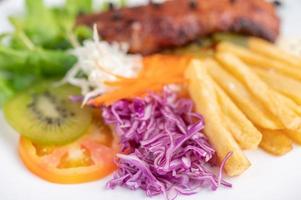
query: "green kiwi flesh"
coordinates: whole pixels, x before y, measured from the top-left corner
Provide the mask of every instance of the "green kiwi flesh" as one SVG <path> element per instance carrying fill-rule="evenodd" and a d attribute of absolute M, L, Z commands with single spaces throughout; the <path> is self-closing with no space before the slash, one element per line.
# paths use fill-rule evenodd
<path fill-rule="evenodd" d="M 31 88 L 17 95 L 4 105 L 4 113 L 7 120 L 13 128 L 23 136 L 38 144 L 51 145 L 62 145 L 74 141 L 86 132 L 92 122 L 92 114 L 89 108 L 81 108 L 80 104 L 71 102 L 68 98 L 72 95 L 78 95 L 80 91 L 75 87 L 68 85 L 57 87 L 50 82 L 45 82 Z"/>

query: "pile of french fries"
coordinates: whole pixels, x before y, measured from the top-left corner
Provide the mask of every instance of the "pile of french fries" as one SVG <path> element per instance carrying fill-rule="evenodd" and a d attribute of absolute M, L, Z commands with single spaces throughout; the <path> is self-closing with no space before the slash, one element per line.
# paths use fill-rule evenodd
<path fill-rule="evenodd" d="M 225 167 L 226 173 L 230 176 L 235 176 L 240 174 L 246 170 L 250 165 L 242 150 L 249 149 L 255 149 L 259 147 L 268 152 L 275 155 L 282 155 L 292 150 L 294 142 L 301 145 L 301 58 L 293 56 L 278 48 L 272 44 L 257 38 L 249 38 L 247 47 L 238 46 L 231 43 L 223 42 L 218 45 L 213 57 L 208 57 L 204 59 L 194 59 L 187 69 L 186 74 L 190 96 L 194 100 L 197 111 L 204 115 L 206 124 L 205 131 L 211 143 L 215 148 L 220 161 L 225 157 L 227 153 L 232 152 L 232 156 L 228 161 Z"/>

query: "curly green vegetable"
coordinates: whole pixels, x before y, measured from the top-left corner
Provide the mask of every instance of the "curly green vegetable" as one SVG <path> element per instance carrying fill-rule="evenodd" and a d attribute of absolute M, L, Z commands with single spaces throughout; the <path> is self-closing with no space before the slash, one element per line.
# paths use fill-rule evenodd
<path fill-rule="evenodd" d="M 77 16 L 81 14 L 87 14 L 93 12 L 93 0 L 65 0 L 64 6 L 50 8 L 45 5 L 42 0 L 25 0 L 25 12 L 24 16 L 18 17 L 8 17 L 14 29 L 13 33 L 0 33 L 0 105 L 16 93 L 25 89 L 36 82 L 45 79 L 50 79 L 55 78 L 59 79 L 64 76 L 67 71 L 77 62 L 76 57 L 70 54 L 69 50 L 86 39 L 92 37 L 92 31 L 89 27 L 81 26 L 75 26 Z M 126 6 L 126 0 L 119 0 L 116 6 L 121 7 Z M 107 3 L 103 3 L 103 8 L 109 8 Z"/>

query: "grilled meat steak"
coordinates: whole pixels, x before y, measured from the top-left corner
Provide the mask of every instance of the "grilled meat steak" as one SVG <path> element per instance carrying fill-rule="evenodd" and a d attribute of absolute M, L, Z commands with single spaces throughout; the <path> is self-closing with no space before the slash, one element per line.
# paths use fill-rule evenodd
<path fill-rule="evenodd" d="M 263 0 L 171 0 L 161 4 L 151 3 L 147 5 L 113 10 L 101 13 L 78 17 L 77 24 L 83 24 L 91 26 L 97 24 L 98 31 L 102 38 L 110 42 L 115 41 L 128 43 L 130 48 L 129 51 L 133 53 L 149 54 L 154 53 L 166 48 L 181 46 L 193 41 L 200 37 L 207 36 L 216 32 L 232 32 L 256 36 L 263 38 L 270 41 L 275 41 L 279 33 L 280 20 L 277 16 L 273 5 Z"/>

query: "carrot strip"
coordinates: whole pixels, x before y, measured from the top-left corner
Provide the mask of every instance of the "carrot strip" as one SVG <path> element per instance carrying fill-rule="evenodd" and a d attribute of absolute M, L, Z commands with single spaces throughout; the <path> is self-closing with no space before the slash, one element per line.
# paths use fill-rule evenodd
<path fill-rule="evenodd" d="M 143 59 L 143 64 L 144 66 L 142 70 L 136 78 L 120 78 L 119 76 L 117 81 L 109 81 L 104 83 L 109 86 L 116 87 L 116 90 L 95 98 L 89 101 L 89 104 L 96 106 L 102 105 L 103 104 L 108 105 L 120 99 L 134 98 L 138 96 L 143 96 L 149 92 L 157 92 L 163 89 L 164 85 L 171 84 L 179 83 L 180 84 L 185 83 L 184 72 L 191 58 L 187 56 L 162 55 L 158 54 L 159 55 L 148 56 Z"/>

